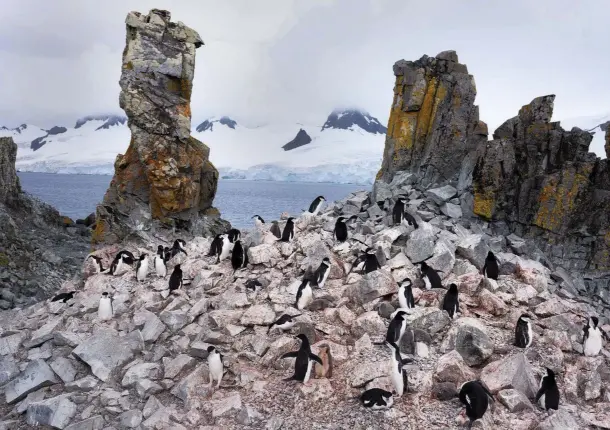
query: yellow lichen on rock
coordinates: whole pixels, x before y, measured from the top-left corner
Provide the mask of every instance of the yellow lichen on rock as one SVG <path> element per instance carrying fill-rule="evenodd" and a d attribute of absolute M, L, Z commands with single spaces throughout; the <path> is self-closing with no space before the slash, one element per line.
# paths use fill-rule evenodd
<path fill-rule="evenodd" d="M 433 120 L 433 113 L 435 110 L 435 105 L 437 102 L 436 93 L 439 86 L 438 80 L 433 77 L 427 81 L 427 85 L 422 104 L 417 116 L 417 122 L 415 131 L 416 140 L 419 148 L 424 145 L 431 123 Z"/>
<path fill-rule="evenodd" d="M 482 217 L 488 220 L 492 219 L 495 202 L 493 197 L 493 193 L 480 190 L 475 187 L 474 194 L 474 201 L 473 210 L 474 214 Z"/>

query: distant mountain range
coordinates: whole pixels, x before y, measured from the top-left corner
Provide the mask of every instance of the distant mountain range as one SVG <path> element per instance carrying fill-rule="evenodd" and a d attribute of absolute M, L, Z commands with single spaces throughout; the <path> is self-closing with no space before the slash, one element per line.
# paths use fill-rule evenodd
<path fill-rule="evenodd" d="M 364 111 L 356 109 L 339 109 L 330 113 L 322 124 L 302 123 L 273 123 L 255 126 L 242 124 L 228 116 L 209 118 L 198 124 L 193 121 L 193 135 L 211 148 L 210 157 L 224 178 L 324 182 L 338 182 L 371 183 L 381 163 L 386 129 L 377 118 Z M 126 117 L 114 115 L 92 115 L 78 119 L 73 126 L 56 126 L 45 129 L 27 123 L 15 128 L 0 127 L 0 136 L 12 136 L 18 146 L 17 168 L 23 171 L 94 174 L 113 174 L 116 155 L 125 152 L 131 139 Z M 610 114 L 562 121 L 562 127 L 569 129 L 574 126 L 595 132 L 591 150 L 600 155 L 604 154 L 604 134 L 601 130 L 610 120 Z"/>

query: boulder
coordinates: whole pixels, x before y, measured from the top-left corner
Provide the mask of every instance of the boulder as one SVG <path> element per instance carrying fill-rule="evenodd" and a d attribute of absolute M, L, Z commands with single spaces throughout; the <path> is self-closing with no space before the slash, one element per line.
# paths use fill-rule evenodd
<path fill-rule="evenodd" d="M 129 368 L 123 377 L 121 383 L 122 387 L 129 387 L 135 385 L 139 381 L 143 379 L 152 379 L 156 380 L 161 378 L 161 366 L 156 363 L 139 363 Z"/>
<path fill-rule="evenodd" d="M 0 386 L 2 386 L 9 381 L 19 374 L 19 369 L 13 357 L 4 357 L 0 358 Z"/>
<path fill-rule="evenodd" d="M 407 243 L 406 249 L 405 251 L 411 262 L 418 263 L 427 259 L 433 255 L 435 243 L 435 236 L 433 227 L 429 223 L 423 222 L 419 224 L 419 228 L 412 232 Z"/>
<path fill-rule="evenodd" d="M 280 260 L 281 256 L 276 246 L 268 244 L 263 244 L 258 246 L 252 247 L 247 250 L 248 254 L 249 262 L 254 265 L 259 264 L 271 265 Z"/>
<path fill-rule="evenodd" d="M 471 234 L 459 240 L 457 244 L 457 255 L 467 259 L 480 270 L 483 268 L 489 249 L 483 239 L 482 235 L 476 234 Z"/>
<path fill-rule="evenodd" d="M 433 336 L 440 332 L 451 324 L 451 320 L 446 312 L 438 309 L 430 309 L 428 308 L 425 314 L 421 316 L 415 314 L 407 320 L 412 318 L 411 327 L 415 329 L 421 329 Z"/>
<path fill-rule="evenodd" d="M 572 415 L 567 410 L 560 407 L 560 409 L 548 417 L 542 420 L 533 430 L 577 430 L 581 429 L 581 428 L 576 421 Z"/>
<path fill-rule="evenodd" d="M 512 413 L 516 413 L 524 411 L 530 411 L 534 410 L 534 407 L 527 397 L 521 392 L 515 389 L 505 389 L 498 392 L 497 397 L 500 402 Z"/>
<path fill-rule="evenodd" d="M 454 350 L 440 357 L 437 362 L 434 377 L 438 382 L 451 382 L 460 387 L 464 383 L 475 378 L 474 372 L 467 366 L 462 357 L 457 351 Z"/>
<path fill-rule="evenodd" d="M 4 390 L 7 404 L 12 404 L 24 398 L 30 393 L 44 387 L 59 383 L 59 381 L 49 365 L 43 359 L 37 359 L 28 363 L 25 369 L 21 372 L 17 378 L 7 384 Z"/>
<path fill-rule="evenodd" d="M 469 366 L 475 366 L 483 364 L 492 354 L 494 349 L 493 343 L 489 337 L 485 325 L 478 320 L 473 318 L 465 317 L 457 320 L 451 328 L 441 346 L 441 350 L 445 352 L 455 349 Z"/>
<path fill-rule="evenodd" d="M 457 219 L 462 217 L 462 210 L 460 206 L 456 204 L 450 203 L 444 203 L 440 208 L 441 212 L 445 215 L 451 218 Z"/>
<path fill-rule="evenodd" d="M 143 417 L 141 410 L 133 409 L 135 410 L 130 410 L 123 413 L 118 417 L 120 423 L 123 428 L 136 428 L 141 424 Z"/>
<path fill-rule="evenodd" d="M 445 186 L 437 188 L 430 189 L 425 192 L 426 196 L 433 200 L 437 205 L 441 205 L 446 202 L 450 200 L 457 195 L 457 189 L 450 185 L 445 185 Z"/>
<path fill-rule="evenodd" d="M 360 281 L 355 284 L 348 286 L 343 294 L 356 304 L 364 304 L 374 300 L 376 298 L 396 293 L 398 289 L 398 286 L 392 275 L 384 270 L 378 270 L 364 275 Z"/>
<path fill-rule="evenodd" d="M 275 313 L 271 307 L 267 305 L 254 305 L 249 308 L 245 311 L 241 317 L 241 324 L 245 326 L 256 325 L 266 325 L 270 324 L 275 321 Z"/>
<path fill-rule="evenodd" d="M 50 363 L 50 366 L 55 373 L 61 378 L 64 383 L 66 383 L 74 381 L 77 372 L 72 363 L 72 361 L 64 357 L 58 357 Z"/>
<path fill-rule="evenodd" d="M 69 400 L 68 396 L 58 396 L 43 401 L 32 403 L 27 407 L 27 423 L 32 426 L 46 425 L 54 428 L 63 429 L 68 425 L 70 421 L 77 411 L 77 406 Z"/>
<path fill-rule="evenodd" d="M 481 371 L 481 380 L 484 382 L 491 392 L 495 394 L 504 389 L 515 389 L 519 391 L 529 398 L 533 398 L 537 394 L 538 386 L 533 369 L 523 352 L 518 354 L 490 363 Z"/>

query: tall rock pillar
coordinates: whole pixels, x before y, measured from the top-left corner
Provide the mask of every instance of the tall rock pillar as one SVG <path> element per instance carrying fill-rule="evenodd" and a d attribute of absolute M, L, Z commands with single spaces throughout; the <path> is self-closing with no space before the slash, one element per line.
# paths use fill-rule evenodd
<path fill-rule="evenodd" d="M 126 17 L 127 38 L 122 60 L 120 105 L 127 115 L 132 137 L 126 154 L 117 156 L 114 176 L 102 204 L 97 207 L 97 227 L 94 234 L 93 242 L 117 242 L 135 232 L 164 227 L 192 230 L 201 225 L 200 221 L 208 215 L 219 215 L 212 205 L 217 186 L 218 172 L 209 160 L 209 147 L 191 136 L 191 110 L 190 105 L 195 63 L 195 50 L 204 44 L 197 32 L 181 23 L 170 22 L 170 12 L 154 9 L 147 15 L 131 11 Z"/>

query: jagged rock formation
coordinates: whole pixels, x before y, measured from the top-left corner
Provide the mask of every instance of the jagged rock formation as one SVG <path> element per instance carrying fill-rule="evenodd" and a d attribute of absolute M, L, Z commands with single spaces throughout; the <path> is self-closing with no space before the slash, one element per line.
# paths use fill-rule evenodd
<path fill-rule="evenodd" d="M 55 126 L 48 130 L 47 131 L 47 135 L 43 136 L 37 138 L 32 141 L 30 146 L 33 151 L 35 151 L 41 148 L 47 143 L 46 140 L 47 137 L 64 133 L 68 130 L 66 127 L 59 126 Z"/>
<path fill-rule="evenodd" d="M 408 171 L 416 173 L 427 183 L 457 179 L 461 171 L 464 158 L 480 144 L 486 141 L 487 125 L 479 119 L 479 108 L 474 105 L 476 90 L 473 76 L 469 74 L 466 65 L 459 63 L 457 55 L 454 51 L 445 51 L 432 58 L 425 55 L 417 61 L 399 61 L 393 66 L 396 79 L 382 166 L 376 178 L 389 183 L 397 171 Z"/>
<path fill-rule="evenodd" d="M 308 144 L 313 140 L 311 138 L 304 129 L 300 129 L 299 131 L 293 140 L 282 146 L 285 152 Z"/>
<path fill-rule="evenodd" d="M 196 132 L 213 131 L 214 129 L 214 123 L 218 123 L 234 130 L 237 125 L 237 122 L 226 116 L 222 116 L 220 119 L 216 120 L 212 119 L 208 119 L 199 124 L 196 128 Z"/>
<path fill-rule="evenodd" d="M 209 160 L 209 148 L 190 135 L 191 119 L 190 101 L 195 63 L 195 50 L 204 44 L 197 32 L 181 23 L 171 23 L 169 11 L 152 9 L 148 15 L 130 11 L 126 19 L 127 35 L 120 82 L 120 105 L 126 112 L 132 139 L 126 153 L 117 157 L 114 176 L 102 203 L 97 210 L 97 226 L 94 236 L 94 242 L 117 242 L 135 232 L 152 229 L 155 225 L 197 230 L 203 215 L 218 215 L 212 204 L 216 192 L 218 173 Z"/>
<path fill-rule="evenodd" d="M 349 130 L 356 126 L 369 133 L 374 134 L 384 134 L 387 132 L 387 128 L 380 123 L 378 119 L 370 115 L 369 113 L 353 109 L 346 110 L 337 110 L 332 112 L 328 117 L 322 127 L 322 131 L 326 129 L 334 129 Z"/>
<path fill-rule="evenodd" d="M 89 230 L 83 226 L 64 227 L 64 219 L 54 208 L 24 194 L 21 189 L 15 168 L 17 147 L 12 138 L 0 138 L 0 310 L 35 302 L 46 298 L 57 290 L 65 280 L 79 273 L 82 263 L 88 250 L 88 240 Z"/>
<path fill-rule="evenodd" d="M 551 267 L 556 264 L 570 270 L 610 270 L 610 169 L 608 160 L 600 160 L 587 150 L 593 135 L 577 128 L 565 132 L 557 122 L 551 122 L 554 96 L 539 97 L 521 109 L 518 116 L 507 121 L 496 130 L 491 141 L 487 142 L 487 127 L 478 117 L 478 108 L 474 105 L 475 91 L 474 81 L 453 51 L 446 51 L 433 58 L 425 56 L 416 62 L 398 61 L 393 68 L 397 78 L 382 167 L 375 188 L 375 194 L 383 196 L 397 171 L 405 171 L 416 174 L 415 181 L 425 186 L 449 184 L 456 188 L 457 195 L 453 204 L 459 204 L 464 216 L 480 216 L 504 234 L 514 233 L 531 239 L 530 246 L 538 248 L 547 255 L 542 257 Z M 607 281 L 601 280 L 597 290 L 608 289 Z"/>
<path fill-rule="evenodd" d="M 610 375 L 608 343 L 597 357 L 582 356 L 582 327 L 588 315 L 599 315 L 602 329 L 610 333 L 610 310 L 572 290 L 583 281 L 563 274 L 572 286 L 556 280 L 542 264 L 512 253 L 505 237 L 497 236 L 484 223 L 474 223 L 469 227 L 442 214 L 443 203 L 455 195 L 455 189 L 428 190 L 413 181 L 413 174 L 396 175 L 389 194 L 407 193 L 409 210 L 416 216 L 419 228 L 386 225 L 389 217 L 367 192 L 358 192 L 325 209 L 321 217 L 298 217 L 294 243 L 279 243 L 265 227 L 242 233 L 252 265 L 234 272 L 228 259 L 217 265 L 214 257 L 207 257 L 212 238 L 197 237 L 187 242 L 187 254 L 169 262 L 169 272 L 179 262 L 186 278 L 194 280 L 177 294 L 169 294 L 167 280 L 150 273 L 145 282 L 136 282 L 133 269 L 121 276 L 92 273 L 90 265 L 85 266 L 86 281 L 81 289 L 68 282 L 63 288 L 78 291 L 69 303 L 48 302 L 0 314 L 0 385 L 4 386 L 0 404 L 0 428 L 27 429 L 37 423 L 67 430 L 117 428 L 163 429 L 238 428 L 272 429 L 357 428 L 463 429 L 462 406 L 457 399 L 457 390 L 465 380 L 482 379 L 497 401 L 472 428 L 486 430 L 607 428 L 610 424 Z M 414 281 L 416 306 L 407 317 L 408 327 L 400 343 L 401 351 L 414 360 L 406 367 L 410 388 L 389 411 L 373 412 L 362 407 L 355 398 L 368 388 L 393 389 L 389 376 L 390 354 L 386 347 L 372 344 L 384 340 L 390 315 L 398 305 L 396 283 L 408 277 Z M 294 373 L 294 359 L 279 359 L 284 353 L 298 349 L 295 334 L 306 333 L 316 354 L 324 344 L 333 352 L 332 378 L 312 378 L 308 385 L 282 380 Z M 418 289 L 419 271 L 409 253 L 431 254 L 430 265 L 439 270 L 445 286 L 453 282 L 459 286 L 460 312 L 454 321 L 440 307 L 445 291 Z M 325 287 L 313 289 L 314 302 L 301 312 L 293 307 L 304 269 L 318 266 L 325 256 L 333 262 Z M 547 367 L 555 371 L 561 396 L 560 409 L 550 416 L 536 405 L 533 398 Z M 207 347 L 213 344 L 222 354 L 226 369 L 220 390 L 208 387 Z M 378 249 L 384 267 L 367 275 L 349 271 L 354 260 L 368 245 Z M 532 315 L 533 344 L 526 350 L 513 346 L 515 322 L 524 311 Z M 357 214 L 348 242 L 339 244 L 331 237 L 337 215 Z M 498 255 L 501 274 L 496 283 L 481 276 L 480 266 L 490 248 Z M 114 319 L 100 322 L 96 310 L 103 291 L 113 295 Z M 297 316 L 291 332 L 268 331 L 268 325 L 284 313 Z M 125 247 L 136 254 L 155 252 L 157 239 L 137 248 L 131 243 Z M 107 264 L 120 247 L 112 245 L 95 251 Z M 244 287 L 253 278 L 263 285 L 255 292 Z M 394 199 L 388 196 L 382 206 L 391 207 Z"/>

